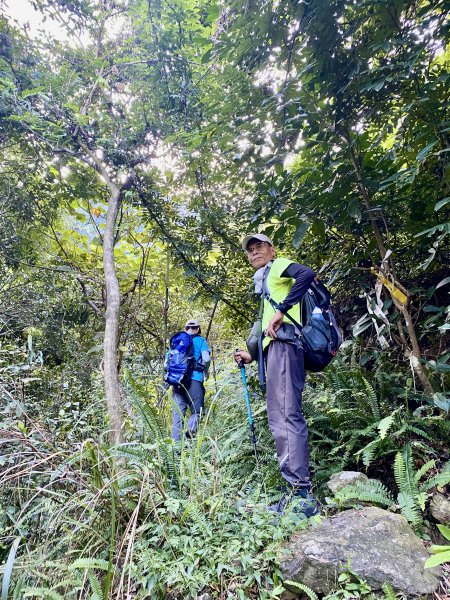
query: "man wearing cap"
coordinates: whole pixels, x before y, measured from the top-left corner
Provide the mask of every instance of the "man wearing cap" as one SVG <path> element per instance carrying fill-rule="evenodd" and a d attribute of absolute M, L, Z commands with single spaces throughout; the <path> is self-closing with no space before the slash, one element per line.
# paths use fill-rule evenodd
<path fill-rule="evenodd" d="M 289 323 L 291 317 L 301 323 L 300 302 L 316 275 L 311 268 L 294 262 L 286 258 L 275 258 L 276 252 L 270 238 L 263 234 L 253 233 L 246 236 L 242 242 L 242 247 L 256 272 L 253 277 L 256 294 L 268 294 L 279 306 L 279 310 L 274 309 L 268 300 L 264 299 L 262 322 L 263 339 L 262 344 L 266 366 L 267 390 L 267 410 L 269 426 L 275 441 L 280 471 L 287 484 L 285 491 L 278 503 L 268 508 L 281 514 L 290 504 L 292 509 L 309 517 L 320 512 L 311 492 L 308 445 L 308 429 L 301 409 L 302 392 L 305 380 L 303 350 L 299 335 L 289 341 L 280 341 L 284 330 L 283 323 Z M 247 364 L 253 361 L 248 351 L 237 351 L 234 358 Z M 277 340 L 277 330 L 281 338 Z"/>
<path fill-rule="evenodd" d="M 205 376 L 207 377 L 210 360 L 210 350 L 207 344 L 206 339 L 201 336 L 201 329 L 198 321 L 194 319 L 189 319 L 185 325 L 185 331 L 192 336 L 194 356 L 196 363 L 189 384 L 183 388 L 173 389 L 173 399 L 174 403 L 172 419 L 172 438 L 178 442 L 181 437 L 181 433 L 183 429 L 183 420 L 189 407 L 191 414 L 188 420 L 186 433 L 187 437 L 191 437 L 196 432 L 202 414 L 204 410 L 204 403 L 205 389 L 203 383 Z"/>

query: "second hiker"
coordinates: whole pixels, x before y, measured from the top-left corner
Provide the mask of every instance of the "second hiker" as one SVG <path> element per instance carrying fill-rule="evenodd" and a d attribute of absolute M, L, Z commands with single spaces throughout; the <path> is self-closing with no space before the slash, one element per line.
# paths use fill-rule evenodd
<path fill-rule="evenodd" d="M 198 321 L 194 319 L 189 319 L 186 323 L 185 328 L 185 332 L 191 336 L 193 347 L 193 369 L 189 369 L 187 382 L 184 379 L 182 384 L 173 387 L 172 437 L 175 441 L 180 441 L 184 423 L 183 423 L 188 407 L 191 413 L 188 419 L 186 427 L 186 436 L 191 437 L 197 430 L 200 419 L 204 409 L 204 404 L 205 390 L 203 382 L 207 375 L 210 362 L 210 350 L 206 341 L 201 335 L 201 329 Z"/>

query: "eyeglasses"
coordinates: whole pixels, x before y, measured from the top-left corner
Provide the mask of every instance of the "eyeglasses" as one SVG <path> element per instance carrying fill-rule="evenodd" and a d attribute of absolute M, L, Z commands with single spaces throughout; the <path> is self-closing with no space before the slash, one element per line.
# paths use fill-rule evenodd
<path fill-rule="evenodd" d="M 263 241 L 259 241 L 246 248 L 246 253 L 249 255 L 253 254 L 254 252 L 262 249 L 265 245 L 269 245 L 268 242 Z"/>
<path fill-rule="evenodd" d="M 200 327 L 196 326 L 186 326 L 185 329 L 186 331 L 191 330 L 196 330 Z"/>

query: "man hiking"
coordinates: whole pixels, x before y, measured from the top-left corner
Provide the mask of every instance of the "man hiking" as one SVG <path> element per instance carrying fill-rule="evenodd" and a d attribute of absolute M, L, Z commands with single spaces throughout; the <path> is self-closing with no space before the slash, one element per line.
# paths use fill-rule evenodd
<path fill-rule="evenodd" d="M 210 350 L 206 341 L 201 335 L 201 329 L 198 321 L 194 319 L 190 319 L 186 322 L 185 331 L 192 338 L 192 364 L 187 374 L 187 381 L 183 378 L 183 382 L 173 388 L 172 438 L 176 441 L 180 440 L 183 427 L 183 420 L 189 407 L 191 414 L 188 420 L 187 425 L 186 437 L 190 438 L 195 434 L 202 414 L 204 410 L 204 402 L 205 390 L 203 382 L 207 375 L 210 362 Z M 170 360 L 170 351 L 166 357 L 166 371 L 170 371 L 171 367 Z"/>
<path fill-rule="evenodd" d="M 292 324 L 286 327 L 290 314 L 298 323 L 301 319 L 299 302 L 308 289 L 315 277 L 314 270 L 285 258 L 275 258 L 276 252 L 271 240 L 265 234 L 253 233 L 245 237 L 242 242 L 242 247 L 256 272 L 254 276 L 255 292 L 260 295 L 268 293 L 279 306 L 279 310 L 274 309 L 268 300 L 264 300 L 262 319 L 262 346 L 267 372 L 267 405 L 268 423 L 275 441 L 280 471 L 287 484 L 281 499 L 277 504 L 269 506 L 269 510 L 281 513 L 289 506 L 294 510 L 309 517 L 320 512 L 311 492 L 309 462 L 307 425 L 302 413 L 301 402 L 305 378 L 303 350 L 299 333 Z M 235 360 L 249 364 L 252 360 L 250 353 L 245 351 L 236 351 Z"/>

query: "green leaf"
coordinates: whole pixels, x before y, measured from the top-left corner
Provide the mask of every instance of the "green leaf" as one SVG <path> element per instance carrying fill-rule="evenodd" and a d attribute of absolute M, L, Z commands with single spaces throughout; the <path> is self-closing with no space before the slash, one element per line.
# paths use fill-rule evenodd
<path fill-rule="evenodd" d="M 310 226 L 310 222 L 303 222 L 302 224 L 298 226 L 294 234 L 292 244 L 295 249 L 298 249 Z"/>
<path fill-rule="evenodd" d="M 430 143 L 426 146 L 420 150 L 416 157 L 416 161 L 422 161 L 427 156 L 430 151 L 438 142 L 438 140 L 434 140 L 434 141 Z"/>
<path fill-rule="evenodd" d="M 433 554 L 437 554 L 439 553 L 446 552 L 450 551 L 450 546 L 448 545 L 432 545 L 430 548 L 430 552 Z"/>
<path fill-rule="evenodd" d="M 395 418 L 396 412 L 395 414 L 395 411 L 380 421 L 377 426 L 380 434 L 380 439 L 384 439 L 386 436 Z"/>
<path fill-rule="evenodd" d="M 427 568 L 432 568 L 437 566 L 446 562 L 450 562 L 450 549 L 448 552 L 444 552 L 436 554 L 428 558 L 425 562 L 424 567 Z"/>
<path fill-rule="evenodd" d="M 352 199 L 348 205 L 347 210 L 348 214 L 359 223 L 361 222 L 361 207 L 359 201 L 355 199 Z"/>
<path fill-rule="evenodd" d="M 450 527 L 444 525 L 438 524 L 437 526 L 440 532 L 443 536 L 446 539 L 450 541 Z"/>
<path fill-rule="evenodd" d="M 15 558 L 18 547 L 22 538 L 17 536 L 12 543 L 6 564 L 4 568 L 2 586 L 2 591 L 1 600 L 7 600 L 11 577 Z"/>
<path fill-rule="evenodd" d="M 436 285 L 436 289 L 437 289 L 445 285 L 450 282 L 450 277 L 447 277 L 442 280 Z"/>
<path fill-rule="evenodd" d="M 440 200 L 435 204 L 434 211 L 438 211 L 439 210 L 448 203 L 450 202 L 450 197 L 446 197 Z"/>
<path fill-rule="evenodd" d="M 212 54 L 213 48 L 211 48 L 205 53 L 204 53 L 201 59 L 201 63 L 203 64 L 207 63 L 210 59 Z"/>

